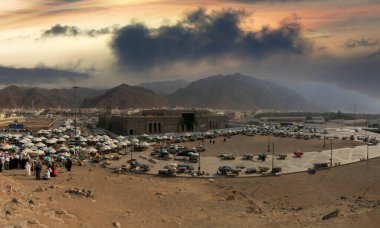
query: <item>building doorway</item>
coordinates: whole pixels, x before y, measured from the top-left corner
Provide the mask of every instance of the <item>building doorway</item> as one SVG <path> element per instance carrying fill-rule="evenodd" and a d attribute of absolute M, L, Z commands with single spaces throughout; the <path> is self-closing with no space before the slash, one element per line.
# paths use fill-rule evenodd
<path fill-rule="evenodd" d="M 194 131 L 195 115 L 195 113 L 182 113 L 182 131 Z"/>

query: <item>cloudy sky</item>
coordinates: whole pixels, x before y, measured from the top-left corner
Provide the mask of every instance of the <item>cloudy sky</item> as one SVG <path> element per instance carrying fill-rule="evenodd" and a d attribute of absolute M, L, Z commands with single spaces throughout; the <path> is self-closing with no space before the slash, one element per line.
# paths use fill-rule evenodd
<path fill-rule="evenodd" d="M 2 86 L 12 84 L 54 87 L 69 87 L 74 85 L 94 87 L 110 87 L 122 83 L 135 84 L 148 81 L 170 80 L 180 78 L 192 80 L 212 75 L 238 72 L 265 79 L 276 79 L 326 82 L 334 84 L 341 88 L 380 98 L 380 13 L 380 1 L 376 0 L 200 0 L 58 0 L 0 0 L 0 82 Z"/>

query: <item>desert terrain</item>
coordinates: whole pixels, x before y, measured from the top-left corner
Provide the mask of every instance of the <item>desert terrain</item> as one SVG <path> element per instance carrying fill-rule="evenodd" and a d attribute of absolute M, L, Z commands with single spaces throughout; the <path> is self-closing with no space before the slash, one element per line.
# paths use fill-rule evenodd
<path fill-rule="evenodd" d="M 0 219 L 1 227 L 168 227 L 314 227 L 376 227 L 380 222 L 380 175 L 380 158 L 368 160 L 320 171 L 313 175 L 306 172 L 270 177 L 200 179 L 196 178 L 166 178 L 149 175 L 125 174 L 117 174 L 108 169 L 88 162 L 85 166 L 74 166 L 72 171 L 68 172 L 63 168 L 59 168 L 59 176 L 46 181 L 25 177 L 25 170 L 5 170 L 1 176 L 0 209 L 2 213 Z M 326 214 L 338 210 L 338 216 L 327 220 L 322 219 Z M 232 149 L 235 143 L 218 141 L 215 146 L 229 145 Z M 249 141 L 255 138 L 244 137 Z"/>

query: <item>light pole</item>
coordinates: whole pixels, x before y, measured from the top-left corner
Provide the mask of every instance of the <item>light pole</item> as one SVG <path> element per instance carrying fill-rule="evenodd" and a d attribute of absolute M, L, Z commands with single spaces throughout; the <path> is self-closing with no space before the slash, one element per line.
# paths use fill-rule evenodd
<path fill-rule="evenodd" d="M 273 173 L 274 163 L 274 141 L 272 144 L 272 171 Z"/>
<path fill-rule="evenodd" d="M 74 128 L 75 136 L 74 135 L 75 142 L 75 146 L 79 146 L 76 144 L 78 144 L 77 140 L 76 136 L 77 138 L 77 90 L 79 87 L 77 86 L 72 87 L 74 88 L 75 95 L 75 99 L 74 116 L 74 126 L 75 130 Z M 76 155 L 80 156 L 79 155 L 77 150 L 75 150 L 75 155 Z"/>
<path fill-rule="evenodd" d="M 323 132 L 324 138 L 323 136 L 324 141 L 323 148 L 326 148 L 326 142 L 325 138 L 326 132 L 326 119 L 324 119 L 324 128 Z"/>
<path fill-rule="evenodd" d="M 268 128 L 267 132 L 268 136 L 268 145 L 267 152 L 270 152 L 270 124 L 268 124 Z"/>
<path fill-rule="evenodd" d="M 365 137 L 366 145 L 367 149 L 366 147 L 367 151 L 367 161 L 369 158 L 369 147 L 368 142 L 369 144 L 369 138 L 367 141 L 367 132 L 365 129 Z M 366 121 L 366 129 L 368 127 L 368 123 Z"/>
<path fill-rule="evenodd" d="M 77 86 L 72 87 L 74 88 L 75 94 L 75 101 L 74 116 L 74 123 L 75 131 L 75 135 L 77 135 L 77 90 L 79 87 Z"/>
<path fill-rule="evenodd" d="M 198 176 L 200 176 L 201 172 L 201 155 L 199 152 L 198 166 Z"/>
<path fill-rule="evenodd" d="M 354 135 L 356 132 L 356 104 L 354 104 Z"/>
<path fill-rule="evenodd" d="M 130 159 L 132 163 L 132 160 L 133 156 L 132 158 L 133 146 L 135 144 L 131 144 L 131 151 L 130 149 L 131 156 Z"/>
<path fill-rule="evenodd" d="M 369 146 L 367 141 L 367 161 L 369 158 Z"/>
<path fill-rule="evenodd" d="M 333 139 L 330 139 L 331 151 L 330 163 L 330 167 L 332 167 L 333 161 L 333 152 L 332 154 L 333 150 Z"/>

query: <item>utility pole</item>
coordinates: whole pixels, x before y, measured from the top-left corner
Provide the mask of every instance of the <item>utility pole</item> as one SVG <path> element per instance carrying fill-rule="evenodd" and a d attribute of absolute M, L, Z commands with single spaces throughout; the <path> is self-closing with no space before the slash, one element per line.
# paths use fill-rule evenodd
<path fill-rule="evenodd" d="M 272 144 L 272 171 L 273 173 L 274 163 L 274 141 Z"/>
<path fill-rule="evenodd" d="M 74 115 L 74 121 L 75 133 L 75 137 L 77 134 L 77 90 L 79 87 L 77 86 L 72 87 L 74 88 L 75 94 L 75 100 Z"/>
<path fill-rule="evenodd" d="M 356 131 L 356 104 L 354 104 L 354 135 Z"/>
<path fill-rule="evenodd" d="M 333 139 L 330 140 L 331 150 L 331 154 L 330 163 L 330 167 L 332 167 L 333 161 Z"/>
<path fill-rule="evenodd" d="M 132 158 L 133 146 L 135 144 L 131 144 L 131 150 L 130 151 L 131 155 L 130 159 L 131 158 L 130 160 L 132 161 L 133 156 Z"/>
<path fill-rule="evenodd" d="M 369 137 L 367 140 L 367 132 L 365 129 L 365 139 L 366 143 L 367 155 L 367 161 L 369 158 L 369 147 L 368 142 L 369 144 Z M 368 125 L 368 124 L 366 121 L 366 129 Z"/>
<path fill-rule="evenodd" d="M 267 130 L 268 138 L 268 145 L 267 152 L 270 152 L 270 124 L 268 124 L 268 132 Z"/>
<path fill-rule="evenodd" d="M 74 117 L 74 127 L 75 137 L 74 135 L 75 143 L 76 143 L 75 147 L 76 149 L 78 145 L 77 146 L 78 142 L 76 137 L 77 135 L 77 90 L 79 87 L 77 86 L 72 87 L 74 88 L 75 94 L 75 100 Z M 79 155 L 77 150 L 75 149 L 75 155 Z"/>
<path fill-rule="evenodd" d="M 367 141 L 367 161 L 369 158 L 369 146 Z"/>
<path fill-rule="evenodd" d="M 198 176 L 200 176 L 201 172 L 201 153 L 199 153 L 198 166 Z"/>
<path fill-rule="evenodd" d="M 325 138 L 326 132 L 326 118 L 324 118 L 324 127 L 323 134 L 324 136 L 323 137 L 324 141 L 323 148 L 326 148 L 326 136 Z"/>

